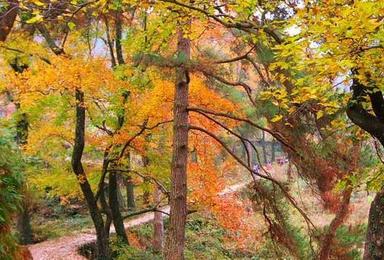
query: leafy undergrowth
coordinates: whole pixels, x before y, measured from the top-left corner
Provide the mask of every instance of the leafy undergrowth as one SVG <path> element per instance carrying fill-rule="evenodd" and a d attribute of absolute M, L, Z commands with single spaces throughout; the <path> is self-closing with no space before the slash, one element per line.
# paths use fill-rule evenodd
<path fill-rule="evenodd" d="M 38 221 L 42 221 L 37 225 L 35 225 L 33 231 L 34 231 L 35 241 L 39 242 L 51 239 L 53 239 L 72 234 L 80 232 L 85 229 L 92 228 L 92 222 L 90 218 L 83 215 L 78 214 L 70 217 L 60 217 L 55 219 L 45 220 L 47 221 L 40 220 Z"/>

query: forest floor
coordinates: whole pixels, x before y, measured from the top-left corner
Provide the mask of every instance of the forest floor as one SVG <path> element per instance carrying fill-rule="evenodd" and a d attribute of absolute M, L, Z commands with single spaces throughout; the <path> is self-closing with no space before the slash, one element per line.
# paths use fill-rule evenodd
<path fill-rule="evenodd" d="M 49 240 L 29 246 L 30 251 L 34 260 L 82 260 L 87 259 L 79 254 L 78 250 L 80 246 L 90 243 L 94 242 L 96 239 L 96 237 L 94 229 L 87 229 L 75 234 L 61 237 L 61 238 Z M 141 215 L 133 219 L 127 220 L 125 223 L 125 228 L 128 228 L 144 224 L 153 221 L 154 217 L 154 212 L 149 212 Z M 162 208 L 163 212 L 169 213 L 169 205 Z M 115 232 L 113 225 L 111 228 L 111 233 Z"/>
<path fill-rule="evenodd" d="M 79 255 L 78 250 L 82 245 L 88 244 L 94 242 L 96 238 L 94 229 L 88 228 L 72 234 L 49 240 L 28 246 L 34 260 L 75 260 L 80 259 L 85 260 L 85 257 Z M 296 179 L 291 186 L 291 192 L 296 199 L 300 207 L 304 209 L 316 227 L 321 228 L 327 226 L 331 222 L 334 215 L 329 213 L 324 212 L 321 203 L 308 188 L 307 189 L 305 184 Z M 370 202 L 373 196 L 362 192 L 355 192 L 351 200 L 350 214 L 345 224 L 349 227 L 366 223 L 368 215 Z M 245 188 L 251 181 L 250 177 L 244 177 L 243 175 L 237 179 L 237 183 L 233 182 L 218 195 L 223 195 L 238 192 Z M 125 227 L 129 228 L 142 225 L 153 221 L 154 217 L 154 212 L 148 212 L 131 219 L 125 221 Z M 273 177 L 282 181 L 286 181 L 285 176 L 286 166 L 282 166 L 274 165 L 271 171 Z M 169 213 L 169 206 L 163 206 L 162 211 Z M 114 233 L 114 229 L 112 225 L 110 233 Z"/>
<path fill-rule="evenodd" d="M 95 242 L 96 236 L 94 229 L 89 228 L 81 231 L 75 234 L 68 235 L 55 239 L 49 240 L 28 246 L 34 260 L 85 260 L 86 258 L 78 253 L 78 249 L 83 245 Z M 151 222 L 154 218 L 154 212 L 147 212 L 149 213 L 144 213 L 132 219 L 125 221 L 125 227 L 126 229 Z M 229 186 L 219 194 L 223 195 L 236 192 L 241 190 L 249 184 L 251 180 L 245 180 L 233 185 Z M 169 206 L 165 206 L 160 209 L 165 213 L 169 213 Z M 113 225 L 111 228 L 111 233 L 115 233 Z"/>

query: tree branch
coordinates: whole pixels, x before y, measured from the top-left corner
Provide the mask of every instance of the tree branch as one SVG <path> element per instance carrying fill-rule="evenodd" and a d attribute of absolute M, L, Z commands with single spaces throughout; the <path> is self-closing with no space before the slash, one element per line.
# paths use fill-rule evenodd
<path fill-rule="evenodd" d="M 219 112 L 212 111 L 196 107 L 189 107 L 188 110 L 191 111 L 199 113 L 204 113 L 227 118 L 237 121 L 244 122 L 258 129 L 266 132 L 270 134 L 274 137 L 285 146 L 292 150 L 293 152 L 297 153 L 295 149 L 288 143 L 280 133 L 271 130 L 267 128 L 261 126 L 255 123 L 248 119 L 243 118 L 228 114 Z"/>

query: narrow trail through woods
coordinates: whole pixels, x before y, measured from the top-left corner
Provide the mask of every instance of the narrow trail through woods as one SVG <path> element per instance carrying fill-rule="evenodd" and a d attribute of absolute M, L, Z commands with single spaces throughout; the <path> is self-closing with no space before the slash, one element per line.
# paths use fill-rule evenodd
<path fill-rule="evenodd" d="M 56 239 L 49 240 L 28 246 L 34 260 L 85 260 L 86 258 L 78 254 L 78 248 L 86 244 L 96 241 L 96 237 L 94 229 L 87 229 L 79 232 L 79 233 L 61 237 Z M 147 212 L 149 213 L 144 213 L 132 219 L 125 221 L 125 229 L 132 227 L 137 226 L 151 222 L 154 218 L 154 212 Z M 219 195 L 223 195 L 236 192 L 242 189 L 249 184 L 251 180 L 245 181 L 232 185 L 223 190 Z M 171 207 L 165 206 L 160 209 L 165 213 L 169 213 Z M 112 224 L 111 233 L 116 233 Z M 165 214 L 164 217 L 168 217 Z"/>

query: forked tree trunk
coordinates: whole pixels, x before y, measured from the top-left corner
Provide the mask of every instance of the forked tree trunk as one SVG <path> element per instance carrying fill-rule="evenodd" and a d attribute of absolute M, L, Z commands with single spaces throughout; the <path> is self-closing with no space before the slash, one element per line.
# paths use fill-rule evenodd
<path fill-rule="evenodd" d="M 90 185 L 87 178 L 81 161 L 83 153 L 85 142 L 85 117 L 84 94 L 82 91 L 77 89 L 75 94 L 76 100 L 76 114 L 75 137 L 75 141 L 72 156 L 72 160 L 71 162 L 73 171 L 77 177 L 79 184 L 85 199 L 87 203 L 90 214 L 95 227 L 97 239 L 97 247 L 98 259 L 110 259 L 110 255 L 108 243 L 108 238 L 104 228 L 104 222 L 100 211 L 97 206 L 97 203 Z"/>
<path fill-rule="evenodd" d="M 371 204 L 369 214 L 367 231 L 365 245 L 364 256 L 364 260 L 378 260 L 384 259 L 384 188 L 379 192 L 377 193 L 374 200 Z"/>
<path fill-rule="evenodd" d="M 188 71 L 183 64 L 177 68 L 176 75 L 176 82 L 173 117 L 174 117 L 173 128 L 173 150 L 171 174 L 170 209 L 170 224 L 166 241 L 165 256 L 167 260 L 179 260 L 184 259 L 185 229 L 187 210 L 187 169 L 188 147 L 188 106 L 189 78 Z M 178 30 L 178 42 L 177 47 L 179 60 L 188 61 L 190 57 L 190 39 L 184 38 L 182 30 Z"/>
<path fill-rule="evenodd" d="M 163 248 L 164 241 L 164 234 L 163 213 L 155 210 L 154 215 L 154 225 L 153 244 L 153 248 L 155 252 L 162 252 Z M 156 205 L 160 203 L 161 196 L 161 192 L 158 186 L 156 184 L 154 187 L 154 195 L 153 193 L 154 202 Z"/>

